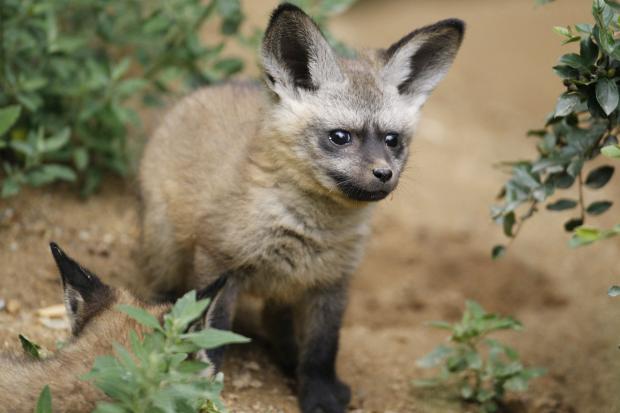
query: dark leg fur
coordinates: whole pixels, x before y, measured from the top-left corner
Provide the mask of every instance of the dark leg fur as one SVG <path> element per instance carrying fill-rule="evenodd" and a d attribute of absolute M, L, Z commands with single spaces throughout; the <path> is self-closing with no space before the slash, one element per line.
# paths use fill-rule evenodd
<path fill-rule="evenodd" d="M 213 300 L 209 308 L 207 315 L 209 322 L 209 326 L 215 328 L 223 330 L 231 330 L 234 316 L 234 311 L 238 290 L 233 280 L 229 280 L 218 295 Z M 214 366 L 216 371 L 220 371 L 225 352 L 226 346 L 221 347 L 207 351 L 207 355 L 209 359 Z"/>
<path fill-rule="evenodd" d="M 302 329 L 301 334 L 301 349 L 298 370 L 298 394 L 300 406 L 303 413 L 344 413 L 350 401 L 351 393 L 349 387 L 338 379 L 335 369 L 335 365 L 338 349 L 339 333 L 343 314 L 346 304 L 346 282 L 338 285 L 308 293 L 297 308 L 298 324 Z"/>
<path fill-rule="evenodd" d="M 298 360 L 298 348 L 294 328 L 294 315 L 292 306 L 278 303 L 271 301 L 266 301 L 262 316 L 262 323 L 264 329 L 268 335 L 273 357 L 280 366 L 285 374 L 290 377 L 294 376 L 297 368 Z"/>

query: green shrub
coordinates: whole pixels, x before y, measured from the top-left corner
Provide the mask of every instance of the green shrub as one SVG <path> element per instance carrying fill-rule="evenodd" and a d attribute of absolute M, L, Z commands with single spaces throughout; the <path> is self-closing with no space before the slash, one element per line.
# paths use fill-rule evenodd
<path fill-rule="evenodd" d="M 125 305 L 118 306 L 118 310 L 125 313 L 153 331 L 140 339 L 134 330 L 129 333 L 131 349 L 127 349 L 119 344 L 115 344 L 115 355 L 98 356 L 91 371 L 83 379 L 90 380 L 110 398 L 111 402 L 99 402 L 94 413 L 165 413 L 186 412 L 217 413 L 226 411 L 220 400 L 220 395 L 223 385 L 223 377 L 220 372 L 213 378 L 205 377 L 200 374 L 210 365 L 201 361 L 190 359 L 190 355 L 202 349 L 212 349 L 227 344 L 248 342 L 248 339 L 234 333 L 210 328 L 195 332 L 187 332 L 190 323 L 203 314 L 209 303 L 209 299 L 197 300 L 195 292 L 191 291 L 177 301 L 161 323 L 149 313 L 139 308 Z M 40 403 L 48 405 L 49 389 L 46 385 L 40 397 Z"/>
<path fill-rule="evenodd" d="M 128 135 L 140 127 L 139 117 L 135 110 L 142 105 L 159 105 L 164 96 L 174 91 L 181 93 L 193 88 L 221 81 L 242 70 L 245 62 L 237 58 L 223 57 L 222 53 L 228 41 L 234 39 L 256 50 L 262 33 L 255 27 L 251 36 L 240 35 L 239 29 L 244 17 L 239 0 L 4 0 L 0 12 L 0 196 L 6 197 L 16 194 L 23 185 L 39 186 L 58 181 L 75 182 L 85 196 L 97 189 L 105 173 L 125 175 L 129 172 Z M 330 17 L 347 9 L 356 0 L 295 0 L 297 4 L 310 12 L 322 27 Z M 207 44 L 200 40 L 200 29 L 210 20 L 218 19 L 222 40 Z M 352 52 L 326 32 L 327 36 L 342 54 Z"/>
<path fill-rule="evenodd" d="M 225 41 L 204 44 L 199 39 L 200 29 L 208 19 L 218 18 L 223 36 L 235 35 L 243 18 L 238 0 L 98 0 L 4 0 L 0 12 L 0 158 L 2 162 L 2 197 L 16 194 L 21 185 L 39 186 L 59 180 L 79 182 L 85 195 L 97 188 L 104 173 L 111 171 L 124 176 L 128 171 L 127 138 L 131 126 L 138 125 L 139 119 L 134 109 L 139 101 L 155 105 L 163 95 L 180 86 L 194 87 L 221 80 L 242 69 L 244 63 L 238 59 L 221 57 Z"/>
<path fill-rule="evenodd" d="M 419 366 L 425 368 L 441 368 L 438 376 L 432 379 L 418 380 L 413 383 L 419 386 L 454 385 L 458 387 L 460 397 L 467 402 L 478 404 L 482 412 L 497 412 L 508 391 L 525 391 L 530 380 L 543 374 L 544 370 L 537 368 L 525 368 L 519 359 L 518 353 L 512 348 L 496 340 L 487 337 L 490 333 L 500 330 L 520 330 L 523 326 L 515 319 L 485 312 L 480 305 L 473 301 L 467 301 L 461 321 L 453 324 L 442 321 L 432 322 L 431 326 L 447 330 L 451 333 L 448 344 L 439 346 L 426 356 L 417 361 Z M 486 351 L 481 348 L 484 344 Z"/>
<path fill-rule="evenodd" d="M 503 167 L 509 168 L 511 176 L 502 189 L 499 196 L 503 203 L 492 208 L 492 216 L 498 224 L 502 225 L 505 235 L 511 238 L 516 236 L 524 221 L 531 217 L 544 203 L 549 211 L 578 210 L 565 222 L 564 228 L 573 234 L 570 244 L 575 247 L 620 234 L 620 224 L 609 230 L 601 230 L 584 226 L 587 218 L 597 216 L 607 211 L 612 205 L 613 201 L 597 199 L 588 202 L 584 193 L 584 188 L 595 190 L 604 186 L 611 180 L 615 166 L 605 165 L 585 170 L 600 154 L 610 158 L 620 158 L 620 147 L 618 143 L 620 112 L 618 108 L 619 99 L 618 84 L 620 80 L 620 41 L 618 37 L 620 4 L 610 0 L 594 0 L 592 8 L 595 24 L 577 24 L 573 27 L 555 27 L 555 31 L 565 39 L 564 43 L 579 43 L 579 53 L 569 53 L 562 56 L 553 71 L 561 78 L 566 90 L 559 98 L 555 108 L 548 117 L 544 128 L 529 131 L 527 135 L 536 139 L 537 159 L 502 163 Z M 576 193 L 571 196 L 562 195 L 551 200 L 552 196 L 574 187 Z M 497 257 L 503 254 L 505 246 L 499 245 L 493 248 L 493 256 Z"/>

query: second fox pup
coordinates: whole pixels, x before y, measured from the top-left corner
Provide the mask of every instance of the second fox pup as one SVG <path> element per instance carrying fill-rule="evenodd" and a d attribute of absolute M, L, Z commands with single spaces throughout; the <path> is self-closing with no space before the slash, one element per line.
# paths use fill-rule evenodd
<path fill-rule="evenodd" d="M 139 300 L 127 291 L 106 285 L 95 275 L 65 254 L 56 244 L 51 244 L 51 250 L 59 270 L 62 282 L 65 305 L 71 324 L 72 339 L 60 350 L 50 357 L 43 360 L 35 360 L 0 354 L 0 413 L 33 413 L 39 394 L 45 385 L 49 385 L 52 393 L 54 412 L 79 413 L 90 412 L 95 408 L 97 401 L 106 400 L 106 396 L 90 382 L 80 378 L 91 369 L 97 356 L 113 353 L 113 342 L 129 347 L 129 331 L 134 330 L 140 335 L 150 330 L 126 315 L 113 309 L 117 304 L 128 304 L 144 309 L 160 320 L 171 308 L 170 304 L 149 305 Z M 217 302 L 219 292 L 226 279 L 220 278 L 197 294 L 201 298 L 212 298 L 212 302 Z M 195 322 L 192 328 L 209 326 L 210 309 L 206 309 L 204 316 Z"/>
<path fill-rule="evenodd" d="M 177 293 L 204 285 L 211 276 L 227 272 L 231 275 L 213 319 L 214 327 L 229 329 L 235 302 L 243 294 L 264 298 L 263 326 L 271 333 L 276 351 L 285 366 L 297 374 L 299 403 L 303 412 L 343 413 L 350 400 L 350 389 L 336 377 L 335 364 L 342 316 L 346 305 L 346 287 L 361 258 L 374 203 L 394 191 L 409 155 L 409 148 L 422 105 L 450 67 L 463 38 L 464 23 L 453 18 L 413 31 L 386 49 L 363 52 L 354 59 L 341 58 L 332 49 L 314 22 L 301 9 L 286 3 L 274 10 L 262 43 L 261 54 L 267 93 L 252 85 L 227 85 L 200 90 L 180 102 L 165 118 L 146 148 L 140 173 L 144 211 L 142 229 L 145 275 L 151 290 L 162 294 Z"/>

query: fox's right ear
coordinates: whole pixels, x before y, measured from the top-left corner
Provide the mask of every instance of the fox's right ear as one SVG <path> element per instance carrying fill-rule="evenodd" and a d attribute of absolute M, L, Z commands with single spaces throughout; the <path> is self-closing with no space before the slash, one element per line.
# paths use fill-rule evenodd
<path fill-rule="evenodd" d="M 65 254 L 63 250 L 55 243 L 51 243 L 50 248 L 59 270 L 62 281 L 66 311 L 70 321 L 73 335 L 78 335 L 88 320 L 96 314 L 102 309 L 109 305 L 112 300 L 113 294 L 111 288 L 106 285 L 95 275 L 88 270 L 84 268 L 71 258 Z"/>
<path fill-rule="evenodd" d="M 336 55 L 316 24 L 311 18 L 298 7 L 285 2 L 275 9 L 272 15 L 263 39 L 261 56 L 267 84 L 278 95 L 285 93 L 295 97 L 299 90 L 313 91 L 328 83 L 340 83 L 345 79 L 338 64 Z"/>

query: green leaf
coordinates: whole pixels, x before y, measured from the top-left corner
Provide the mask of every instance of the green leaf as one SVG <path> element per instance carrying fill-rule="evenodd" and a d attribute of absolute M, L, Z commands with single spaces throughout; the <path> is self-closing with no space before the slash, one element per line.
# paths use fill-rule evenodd
<path fill-rule="evenodd" d="M 188 340 L 201 348 L 209 350 L 228 344 L 239 343 L 246 343 L 250 341 L 250 339 L 230 331 L 219 330 L 214 328 L 208 328 L 198 332 L 187 333 L 180 336 Z"/>
<path fill-rule="evenodd" d="M 505 255 L 506 249 L 506 247 L 502 245 L 495 245 L 492 250 L 492 251 L 491 255 L 493 260 L 496 260 L 500 258 L 504 255 Z"/>
<path fill-rule="evenodd" d="M 76 169 L 80 171 L 84 171 L 87 167 L 89 163 L 89 154 L 86 148 L 81 147 L 76 149 L 73 153 L 73 159 Z"/>
<path fill-rule="evenodd" d="M 441 329 L 450 330 L 450 332 L 453 328 L 453 325 L 450 323 L 443 321 L 430 321 L 432 322 L 428 322 L 427 324 L 432 327 Z"/>
<path fill-rule="evenodd" d="M 127 413 L 127 410 L 124 408 L 115 404 L 108 403 L 104 402 L 98 402 L 96 407 L 94 411 L 91 413 Z"/>
<path fill-rule="evenodd" d="M 609 209 L 613 204 L 613 202 L 609 201 L 599 201 L 591 203 L 588 207 L 587 206 L 586 212 L 591 215 L 599 215 L 603 213 Z"/>
<path fill-rule="evenodd" d="M 615 297 L 620 296 L 620 286 L 614 285 L 615 286 L 611 286 L 608 291 L 608 295 L 611 297 Z"/>
<path fill-rule="evenodd" d="M 568 66 L 581 71 L 587 71 L 588 67 L 580 55 L 572 53 L 563 55 L 560 59 L 560 64 Z"/>
<path fill-rule="evenodd" d="M 581 33 L 587 34 L 591 34 L 592 30 L 592 25 L 590 24 L 580 23 L 582 24 L 576 24 L 575 27 L 576 30 Z"/>
<path fill-rule="evenodd" d="M 580 98 L 578 94 L 572 93 L 565 93 L 560 96 L 557 102 L 555 110 L 554 116 L 559 117 L 567 116 L 568 114 L 572 113 L 576 106 L 580 103 Z"/>
<path fill-rule="evenodd" d="M 561 78 L 564 79 L 575 79 L 579 77 L 579 71 L 568 66 L 564 65 L 558 65 L 553 67 L 554 72 Z"/>
<path fill-rule="evenodd" d="M 612 80 L 606 78 L 602 78 L 597 81 L 596 86 L 596 97 L 601 107 L 608 116 L 617 108 L 619 101 L 619 94 L 618 89 L 616 83 Z"/>
<path fill-rule="evenodd" d="M 20 334 L 18 337 L 21 343 L 23 351 L 29 356 L 37 360 L 41 360 L 41 356 L 39 351 L 41 348 L 39 345 L 31 341 L 25 336 Z"/>
<path fill-rule="evenodd" d="M 145 310 L 140 308 L 129 305 L 120 304 L 116 306 L 116 310 L 123 312 L 143 325 L 151 328 L 158 331 L 163 331 L 159 321 L 151 314 Z"/>
<path fill-rule="evenodd" d="M 591 171 L 588 175 L 585 182 L 586 186 L 593 189 L 598 189 L 602 187 L 607 184 L 613 175 L 614 171 L 614 166 L 605 165 L 597 168 Z"/>
<path fill-rule="evenodd" d="M 431 368 L 436 366 L 443 362 L 446 358 L 454 353 L 453 349 L 447 346 L 443 345 L 438 345 L 435 349 L 425 356 L 421 358 L 416 361 L 416 365 L 423 368 Z"/>
<path fill-rule="evenodd" d="M 558 26 L 554 26 L 553 29 L 553 31 L 561 36 L 566 37 L 572 37 L 571 32 L 569 27 Z"/>
<path fill-rule="evenodd" d="M 564 225 L 564 227 L 567 232 L 571 232 L 575 229 L 583 225 L 583 220 L 580 218 L 574 218 L 567 221 Z"/>
<path fill-rule="evenodd" d="M 48 385 L 46 385 L 41 392 L 37 401 L 37 404 L 35 409 L 35 413 L 53 413 L 52 408 L 52 398 L 50 389 Z"/>
<path fill-rule="evenodd" d="M 516 222 L 516 220 L 514 212 L 510 212 L 503 217 L 503 228 L 504 234 L 508 237 L 512 237 L 513 235 L 513 228 Z"/>
<path fill-rule="evenodd" d="M 19 184 L 16 180 L 11 177 L 6 177 L 3 182 L 1 197 L 3 198 L 7 198 L 11 196 L 15 195 L 19 192 L 20 188 Z"/>
<path fill-rule="evenodd" d="M 598 48 L 594 42 L 592 41 L 591 37 L 588 36 L 581 39 L 580 46 L 580 54 L 585 64 L 589 66 L 594 65 L 597 59 L 598 55 Z"/>
<path fill-rule="evenodd" d="M 17 105 L 12 105 L 0 109 L 0 137 L 9 130 L 10 127 L 14 125 L 18 118 L 21 112 L 21 106 Z"/>
<path fill-rule="evenodd" d="M 575 201 L 570 199 L 560 199 L 555 202 L 547 205 L 546 207 L 548 210 L 555 211 L 560 211 L 574 208 L 579 204 Z"/>
<path fill-rule="evenodd" d="M 52 182 L 55 180 L 75 181 L 77 179 L 77 175 L 75 173 L 70 167 L 58 164 L 47 164 L 42 166 L 41 173 L 45 175 L 49 181 L 47 182 Z"/>
<path fill-rule="evenodd" d="M 46 152 L 52 152 L 57 150 L 61 148 L 66 145 L 69 141 L 70 135 L 70 128 L 66 127 L 53 136 L 45 140 L 43 151 Z"/>
<path fill-rule="evenodd" d="M 614 144 L 616 145 L 608 145 L 601 148 L 601 153 L 605 156 L 616 159 L 620 158 L 620 145 Z"/>

